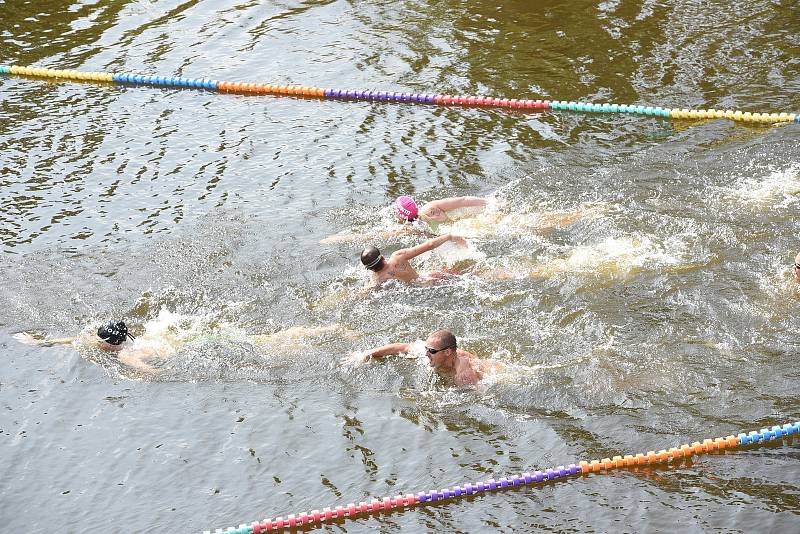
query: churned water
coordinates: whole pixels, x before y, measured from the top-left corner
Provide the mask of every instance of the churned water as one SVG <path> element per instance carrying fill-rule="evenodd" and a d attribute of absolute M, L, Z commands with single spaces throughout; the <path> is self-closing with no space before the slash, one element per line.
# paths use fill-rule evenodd
<path fill-rule="evenodd" d="M 0 75 L 0 344 L 3 356 L 0 378 L 0 523 L 6 532 L 195 532 L 382 496 L 440 488 L 588 459 L 647 451 L 799 419 L 800 291 L 789 266 L 800 245 L 800 125 L 755 126 L 725 121 L 674 121 L 621 115 L 515 111 L 221 94 L 205 91 L 57 81 Z M 48 2 L 0 1 L 0 64 L 332 87 L 800 113 L 800 20 L 794 1 L 677 2 L 631 1 L 586 2 L 118 1 Z M 796 531 L 800 506 L 800 457 L 796 442 L 702 457 L 667 468 L 617 472 L 326 525 L 329 532 L 734 531 Z M 431 287 L 388 286 L 365 296 L 355 292 L 368 279 L 357 258 L 362 247 L 373 242 L 387 252 L 418 242 L 412 235 L 383 239 L 366 236 L 321 245 L 320 240 L 337 233 L 373 234 L 392 226 L 389 204 L 400 193 L 425 201 L 453 195 L 490 195 L 489 211 L 454 222 L 451 230 L 471 236 L 471 248 L 422 257 L 423 270 L 455 265 L 469 275 Z M 508 371 L 474 388 L 452 387 L 416 360 L 399 359 L 353 368 L 338 363 L 344 355 L 393 341 L 412 341 L 446 325 L 468 350 L 506 363 Z M 124 318 L 140 339 L 178 348 L 152 375 L 134 372 L 102 353 L 68 347 L 39 348 L 18 344 L 12 336 L 22 331 L 58 337 L 90 330 L 109 318 Z M 572 224 L 549 230 L 539 224 L 547 212 L 580 213 Z"/>

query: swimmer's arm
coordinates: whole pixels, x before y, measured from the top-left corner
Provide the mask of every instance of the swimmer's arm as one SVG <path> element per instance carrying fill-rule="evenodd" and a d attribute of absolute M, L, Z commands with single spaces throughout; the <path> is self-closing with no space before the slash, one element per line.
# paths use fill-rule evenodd
<path fill-rule="evenodd" d="M 163 350 L 135 348 L 121 350 L 118 355 L 118 361 L 126 366 L 148 373 L 155 373 L 156 369 L 144 361 L 150 359 L 165 359 L 172 355 L 173 351 Z"/>
<path fill-rule="evenodd" d="M 409 353 L 411 345 L 407 343 L 396 343 L 386 345 L 373 349 L 352 353 L 339 359 L 342 365 L 359 366 L 367 362 L 368 360 Z"/>
<path fill-rule="evenodd" d="M 394 237 L 409 235 L 425 235 L 425 233 L 416 228 L 409 226 L 404 226 L 399 229 L 390 231 L 381 232 L 379 235 L 381 238 L 388 239 Z"/>
<path fill-rule="evenodd" d="M 487 203 L 487 199 L 482 197 L 466 196 L 455 197 L 440 199 L 426 204 L 423 208 L 422 212 L 427 215 L 428 210 L 434 211 L 437 208 L 445 212 L 451 211 L 462 208 L 471 207 L 484 207 Z"/>
<path fill-rule="evenodd" d="M 376 238 L 390 239 L 390 238 L 412 234 L 421 234 L 422 232 L 410 226 L 405 226 L 400 229 L 369 234 L 367 233 L 358 234 L 350 233 L 339 233 L 320 240 L 320 244 L 329 244 L 364 241 Z"/>
<path fill-rule="evenodd" d="M 539 226 L 543 228 L 556 228 L 566 226 L 584 218 L 587 214 L 577 211 L 575 212 L 545 212 L 539 215 Z"/>
<path fill-rule="evenodd" d="M 465 245 L 466 243 L 463 238 L 450 234 L 447 234 L 431 239 L 417 246 L 399 250 L 394 253 L 395 254 L 403 256 L 407 259 L 411 259 L 436 248 L 448 241 L 453 241 Z"/>
<path fill-rule="evenodd" d="M 366 297 L 374 290 L 379 286 L 372 281 L 369 281 L 365 286 L 359 289 L 355 290 L 355 295 L 360 298 L 361 297 Z"/>
<path fill-rule="evenodd" d="M 150 365 L 144 362 L 144 361 L 140 355 L 124 351 L 120 353 L 118 358 L 119 362 L 129 367 L 142 371 L 150 373 L 154 371 L 154 368 Z"/>
<path fill-rule="evenodd" d="M 479 371 L 472 369 L 463 370 L 457 374 L 454 378 L 456 383 L 460 385 L 473 385 L 482 380 L 483 374 Z"/>
<path fill-rule="evenodd" d="M 367 239 L 373 237 L 368 234 L 342 233 L 338 233 L 327 237 L 319 241 L 320 244 L 331 244 L 349 242 L 353 242 Z"/>
<path fill-rule="evenodd" d="M 49 347 L 57 345 L 68 345 L 73 343 L 78 337 L 59 338 L 53 339 L 38 339 L 27 332 L 21 332 L 13 335 L 13 336 L 18 342 L 30 345 Z"/>
<path fill-rule="evenodd" d="M 385 345 L 365 352 L 368 359 L 382 358 L 388 356 L 392 356 L 410 352 L 411 345 L 407 343 L 396 343 Z"/>

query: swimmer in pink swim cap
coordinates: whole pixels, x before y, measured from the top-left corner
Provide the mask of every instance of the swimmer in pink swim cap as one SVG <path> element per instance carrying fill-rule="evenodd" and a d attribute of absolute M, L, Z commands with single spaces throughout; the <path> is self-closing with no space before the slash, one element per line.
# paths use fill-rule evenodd
<path fill-rule="evenodd" d="M 420 234 L 430 236 L 434 236 L 438 234 L 437 228 L 438 224 L 452 222 L 447 213 L 464 208 L 484 208 L 488 202 L 487 198 L 470 196 L 453 197 L 436 200 L 426 203 L 419 207 L 412 197 L 404 195 L 397 198 L 393 204 L 394 212 L 399 222 L 405 225 L 401 228 L 386 232 L 381 232 L 375 235 L 384 238 L 389 238 L 401 235 L 414 234 Z M 367 234 L 361 234 L 345 232 L 333 235 L 321 240 L 320 243 L 325 244 L 353 241 L 374 236 Z M 406 225 L 406 223 L 416 223 L 418 222 L 425 223 L 421 225 Z"/>
<path fill-rule="evenodd" d="M 416 219 L 419 213 L 417 205 L 413 198 L 409 196 L 404 195 L 397 198 L 395 202 L 395 212 L 398 218 L 405 221 L 412 221 Z"/>
<path fill-rule="evenodd" d="M 395 212 L 398 218 L 402 222 L 412 222 L 418 218 L 422 219 L 425 222 L 436 222 L 441 223 L 451 221 L 447 213 L 458 209 L 474 207 L 485 207 L 488 199 L 481 197 L 466 196 L 445 198 L 425 203 L 420 210 L 412 197 L 404 195 L 397 198 L 395 202 Z"/>

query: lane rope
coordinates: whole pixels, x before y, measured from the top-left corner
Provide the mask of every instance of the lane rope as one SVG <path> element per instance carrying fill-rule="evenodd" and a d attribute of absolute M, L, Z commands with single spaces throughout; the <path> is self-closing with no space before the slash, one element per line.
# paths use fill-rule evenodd
<path fill-rule="evenodd" d="M 738 122 L 765 124 L 792 122 L 800 123 L 800 113 L 776 113 L 744 112 L 740 110 L 670 108 L 630 104 L 594 103 L 575 101 L 496 98 L 492 97 L 364 90 L 346 90 L 305 86 L 222 81 L 206 78 L 190 78 L 119 73 L 90 72 L 23 66 L 0 66 L 0 74 L 68 80 L 88 81 L 169 87 L 204 89 L 222 93 L 291 95 L 295 96 L 334 99 L 400 102 L 453 106 L 537 110 L 573 111 L 587 113 L 608 113 L 631 114 L 673 119 L 699 120 L 704 119 L 727 119 Z"/>
<path fill-rule="evenodd" d="M 786 438 L 792 439 L 796 433 L 800 436 L 800 421 L 754 431 L 710 439 L 660 450 L 588 461 L 537 471 L 474 483 L 467 483 L 462 486 L 380 498 L 373 498 L 369 502 L 351 503 L 346 506 L 337 506 L 282 516 L 233 527 L 215 530 L 214 534 L 256 534 L 344 520 L 375 513 L 402 510 L 431 503 L 447 501 L 472 495 L 526 485 L 539 484 L 557 479 L 625 468 L 678 462 L 683 458 L 751 445 L 757 445 Z M 203 534 L 211 534 L 210 530 Z"/>

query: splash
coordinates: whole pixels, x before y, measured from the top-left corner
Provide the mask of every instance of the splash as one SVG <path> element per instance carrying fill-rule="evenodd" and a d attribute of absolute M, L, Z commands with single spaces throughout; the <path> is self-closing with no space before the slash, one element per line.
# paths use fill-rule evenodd
<path fill-rule="evenodd" d="M 505 205 L 498 203 L 490 203 L 486 210 L 474 214 L 468 218 L 462 218 L 455 220 L 451 223 L 441 225 L 442 231 L 470 238 L 512 237 L 531 234 L 544 234 L 556 229 L 566 227 L 583 219 L 597 217 L 604 211 L 601 205 L 583 206 L 577 210 L 541 211 L 519 210 L 509 211 Z"/>
<path fill-rule="evenodd" d="M 595 245 L 576 247 L 566 258 L 553 260 L 542 265 L 540 272 L 544 274 L 555 274 L 560 272 L 591 273 L 599 276 L 624 277 L 646 269 L 652 269 L 662 265 L 678 264 L 683 261 L 678 250 L 667 250 L 664 245 L 656 242 L 648 236 L 641 236 L 615 238 L 608 238 Z"/>
<path fill-rule="evenodd" d="M 800 165 L 795 164 L 783 170 L 774 170 L 767 176 L 763 178 L 756 177 L 743 179 L 731 191 L 730 196 L 752 206 L 772 207 L 777 206 L 786 207 L 800 200 Z"/>
<path fill-rule="evenodd" d="M 580 206 L 574 210 L 532 210 L 530 206 L 514 207 L 505 199 L 500 199 L 496 194 L 488 197 L 488 202 L 485 207 L 475 206 L 458 208 L 447 212 L 448 222 L 424 221 L 420 218 L 409 224 L 399 224 L 391 206 L 382 207 L 373 221 L 327 237 L 321 240 L 321 244 L 365 242 L 381 239 L 391 240 L 411 237 L 440 235 L 450 233 L 468 238 L 481 238 L 512 237 L 534 233 L 546 233 L 555 229 L 565 227 L 583 219 L 597 217 L 606 211 L 605 205 L 597 202 Z"/>
<path fill-rule="evenodd" d="M 452 242 L 448 242 L 434 250 L 434 253 L 440 257 L 446 264 L 451 265 L 461 261 L 476 260 L 482 260 L 486 258 L 485 254 L 476 248 L 474 243 L 467 241 L 467 247 L 459 246 Z"/>
<path fill-rule="evenodd" d="M 136 340 L 140 345 L 159 346 L 169 347 L 174 352 L 184 345 L 212 335 L 240 339 L 244 337 L 244 333 L 233 325 L 218 321 L 213 315 L 189 315 L 176 313 L 162 307 L 155 318 L 147 321 L 143 324 L 144 332 Z"/>
<path fill-rule="evenodd" d="M 547 278 L 563 274 L 572 274 L 588 276 L 599 279 L 609 279 L 626 278 L 642 271 L 666 269 L 671 270 L 683 270 L 693 267 L 704 258 L 696 259 L 691 256 L 696 235 L 686 234 L 672 237 L 661 242 L 647 235 L 637 235 L 607 238 L 597 244 L 577 246 L 571 249 L 566 256 L 547 259 L 522 258 L 503 260 L 502 265 L 483 264 L 474 271 L 481 277 L 491 279 Z"/>

